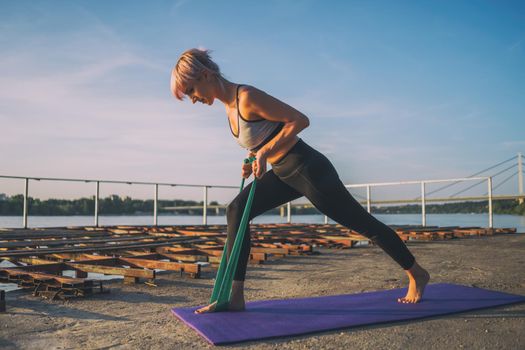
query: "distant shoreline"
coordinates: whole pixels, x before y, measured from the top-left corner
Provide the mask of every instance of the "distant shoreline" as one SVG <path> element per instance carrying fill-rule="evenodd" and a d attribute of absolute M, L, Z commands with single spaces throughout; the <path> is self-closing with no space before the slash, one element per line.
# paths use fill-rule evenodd
<path fill-rule="evenodd" d="M 83 198 L 71 200 L 61 199 L 50 199 L 44 200 L 28 197 L 28 211 L 31 216 L 71 216 L 76 215 L 85 216 L 94 215 L 95 202 L 94 198 Z M 98 200 L 99 215 L 109 216 L 128 215 L 126 216 L 145 215 L 154 212 L 154 200 L 133 199 L 129 197 L 121 197 L 115 194 Z M 467 201 L 437 204 L 425 204 L 425 214 L 480 214 L 488 212 L 488 200 L 482 201 Z M 203 202 L 176 199 L 172 200 L 158 200 L 158 215 L 189 215 L 202 216 L 202 210 Z M 7 196 L 0 192 L 0 216 L 11 216 L 22 215 L 24 203 L 23 195 Z M 504 214 L 525 216 L 525 201 L 520 204 L 518 200 L 512 199 L 496 200 L 492 202 L 493 214 Z M 394 206 L 385 206 L 371 205 L 372 214 L 420 214 L 422 209 L 420 204 L 407 204 Z M 291 208 L 292 215 L 317 215 L 321 214 L 314 206 L 301 204 Z M 216 201 L 209 201 L 207 211 L 207 216 L 221 216 L 225 214 L 225 204 L 221 204 Z M 282 206 L 267 211 L 264 215 L 284 215 L 284 207 Z M 176 209 L 162 209 L 164 208 L 178 208 Z"/>
<path fill-rule="evenodd" d="M 154 213 L 136 213 L 132 214 L 99 214 L 98 217 L 135 217 L 152 216 Z M 77 214 L 57 215 L 49 214 L 51 215 L 30 214 L 30 217 L 87 217 L 91 218 L 95 214 Z M 202 214 L 173 214 L 163 213 L 156 215 L 160 217 L 185 217 L 189 216 L 202 217 Z M 426 215 L 465 215 L 486 214 L 488 213 L 456 213 L 444 212 L 442 213 L 426 213 Z M 372 209 L 372 214 L 391 215 L 407 215 L 422 214 L 420 213 L 407 213 L 385 212 L 374 212 Z M 310 216 L 323 215 L 319 213 L 292 213 L 292 215 Z M 525 216 L 525 215 L 509 213 L 495 213 L 495 215 L 509 215 L 519 217 Z M 22 214 L 16 215 L 12 215 L 0 214 L 0 217 L 22 217 Z M 264 213 L 257 216 L 279 216 L 278 214 L 272 213 Z M 208 213 L 207 216 L 224 216 L 224 214 L 220 214 Z"/>

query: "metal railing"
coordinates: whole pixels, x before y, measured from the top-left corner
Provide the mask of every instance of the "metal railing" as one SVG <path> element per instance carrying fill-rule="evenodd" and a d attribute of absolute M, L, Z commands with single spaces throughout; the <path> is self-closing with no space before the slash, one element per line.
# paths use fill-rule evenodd
<path fill-rule="evenodd" d="M 0 178 L 15 179 L 25 180 L 23 207 L 23 228 L 28 228 L 28 210 L 29 188 L 29 181 L 59 181 L 72 182 L 95 183 L 96 185 L 95 193 L 94 216 L 94 225 L 98 227 L 99 225 L 99 204 L 100 184 L 126 184 L 131 185 L 135 184 L 142 185 L 150 185 L 154 186 L 154 200 L 153 221 L 153 225 L 158 226 L 158 200 L 159 186 L 176 187 L 201 187 L 203 190 L 203 224 L 207 225 L 208 190 L 208 188 L 239 188 L 236 186 L 214 185 L 183 184 L 152 182 L 130 181 L 102 180 L 86 179 L 56 178 L 32 177 L 27 177 L 0 175 Z"/>
<path fill-rule="evenodd" d="M 426 202 L 442 202 L 464 200 L 488 200 L 488 227 L 493 228 L 493 218 L 492 201 L 503 199 L 518 199 L 521 204 L 525 197 L 523 193 L 523 155 L 518 153 L 518 163 L 492 176 L 476 177 L 469 177 L 450 179 L 424 180 L 368 183 L 345 185 L 346 188 L 366 188 L 366 201 L 359 202 L 366 205 L 367 211 L 371 214 L 371 204 L 378 204 L 406 203 L 421 202 L 421 225 L 426 227 Z M 154 182 L 79 179 L 32 177 L 0 175 L 0 178 L 24 180 L 23 223 L 23 227 L 27 229 L 29 189 L 29 181 L 63 181 L 74 182 L 95 183 L 94 225 L 99 227 L 99 206 L 100 184 L 107 184 L 150 185 L 154 187 L 153 200 L 153 225 L 158 226 L 159 196 L 159 186 L 174 187 L 199 187 L 203 189 L 203 205 L 191 206 L 164 207 L 163 210 L 196 209 L 202 209 L 202 224 L 207 226 L 207 214 L 208 208 L 226 208 L 226 205 L 208 205 L 208 188 L 239 188 L 235 186 L 182 184 Z M 461 193 L 477 185 L 475 184 L 455 194 L 451 197 L 427 199 L 425 188 L 427 184 L 449 182 L 453 183 L 431 192 L 430 194 L 441 190 L 459 182 L 478 180 L 487 181 L 487 194 L 482 196 L 459 197 L 453 198 L 454 195 Z M 389 186 L 396 186 L 398 185 L 419 185 L 421 193 L 420 199 L 411 199 L 372 201 L 372 187 Z M 492 182 L 494 177 L 518 165 L 518 180 L 519 194 L 494 196 Z M 289 201 L 286 205 L 286 219 L 289 224 L 292 220 L 292 205 Z M 487 169 L 488 170 L 514 159 L 514 157 Z M 325 214 L 323 222 L 328 223 L 328 218 Z M 309 207 L 309 205 L 301 204 L 300 206 Z M 507 181 L 514 174 L 502 182 Z"/>
<path fill-rule="evenodd" d="M 208 208 L 213 208 L 226 207 L 220 205 L 208 206 L 208 189 L 213 188 L 218 188 L 237 189 L 237 186 L 164 183 L 156 182 L 124 181 L 105 180 L 58 178 L 26 177 L 0 175 L 0 178 L 25 180 L 23 206 L 23 227 L 28 228 L 28 212 L 29 184 L 30 180 L 35 181 L 61 181 L 74 182 L 95 183 L 94 225 L 99 227 L 99 197 L 101 184 L 127 184 L 150 185 L 154 187 L 153 225 L 158 225 L 159 195 L 159 186 L 176 187 L 199 187 L 203 189 L 203 206 L 195 206 L 167 207 L 162 209 L 174 209 L 202 208 L 202 221 L 203 225 L 207 225 L 207 212 Z M 454 182 L 478 180 L 486 181 L 488 191 L 486 196 L 472 197 L 464 197 L 464 199 L 484 199 L 488 200 L 488 224 L 491 229 L 493 226 L 493 201 L 495 197 L 493 193 L 492 176 L 487 177 L 475 177 L 431 180 L 421 180 L 390 182 L 355 184 L 345 185 L 346 188 L 366 188 L 366 203 L 367 211 L 371 213 L 371 203 L 403 203 L 414 202 L 417 200 L 372 201 L 372 196 L 371 191 L 373 187 L 385 186 L 406 185 L 415 184 L 420 186 L 421 192 L 421 199 L 416 201 L 421 203 L 421 219 L 422 226 L 426 226 L 426 203 L 431 201 L 435 202 L 454 201 L 461 200 L 461 198 L 450 198 L 426 199 L 425 185 L 433 183 Z M 292 216 L 292 205 L 290 201 L 286 204 L 287 218 L 287 222 L 291 224 Z M 523 199 L 524 195 L 521 194 L 516 196 L 497 196 L 496 199 L 509 198 Z M 323 222 L 328 223 L 328 218 L 325 214 Z"/>
<path fill-rule="evenodd" d="M 346 188 L 356 188 L 365 187 L 367 194 L 367 211 L 371 213 L 371 188 L 374 187 L 385 186 L 402 185 L 419 184 L 421 191 L 421 208 L 422 226 L 426 226 L 426 195 L 425 188 L 426 184 L 432 183 L 455 182 L 478 180 L 487 180 L 488 195 L 484 198 L 488 199 L 488 224 L 491 229 L 493 226 L 493 210 L 492 205 L 493 199 L 492 188 L 492 177 L 488 177 L 474 177 L 462 178 L 446 179 L 428 180 L 406 181 L 393 182 L 375 183 L 345 185 Z M 451 199 L 442 198 L 440 201 L 446 201 Z M 484 197 L 477 197 L 483 199 Z M 457 200 L 456 198 L 451 200 Z M 326 223 L 326 216 L 325 221 Z"/>

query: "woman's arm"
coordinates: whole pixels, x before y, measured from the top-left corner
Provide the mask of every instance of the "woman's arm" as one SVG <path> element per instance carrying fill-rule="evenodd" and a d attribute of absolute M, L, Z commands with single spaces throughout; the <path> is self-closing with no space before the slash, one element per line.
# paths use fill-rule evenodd
<path fill-rule="evenodd" d="M 261 168 L 255 175 L 262 175 L 266 168 L 266 158 L 274 154 L 282 146 L 293 140 L 299 132 L 309 126 L 309 118 L 294 108 L 260 90 L 252 87 L 243 90 L 239 95 L 239 105 L 240 113 L 249 119 L 256 119 L 261 117 L 268 120 L 284 122 L 285 124 L 279 133 L 261 148 L 258 152 L 257 168 Z M 259 158 L 263 158 L 264 164 L 259 163 Z"/>

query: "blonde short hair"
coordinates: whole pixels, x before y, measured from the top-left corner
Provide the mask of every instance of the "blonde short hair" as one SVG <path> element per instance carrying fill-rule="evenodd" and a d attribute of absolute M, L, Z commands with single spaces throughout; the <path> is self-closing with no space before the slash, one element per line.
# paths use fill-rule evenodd
<path fill-rule="evenodd" d="M 212 61 L 210 54 L 210 50 L 194 48 L 186 51 L 181 55 L 172 71 L 171 80 L 171 90 L 175 97 L 180 100 L 183 100 L 185 93 L 183 86 L 187 84 L 189 81 L 198 79 L 205 70 L 217 76 L 222 76 L 218 65 Z"/>

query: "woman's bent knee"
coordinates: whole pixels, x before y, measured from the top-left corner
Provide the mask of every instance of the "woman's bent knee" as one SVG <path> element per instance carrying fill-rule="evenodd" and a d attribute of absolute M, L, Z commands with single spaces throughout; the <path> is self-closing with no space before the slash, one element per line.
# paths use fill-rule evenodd
<path fill-rule="evenodd" d="M 229 203 L 226 209 L 226 214 L 228 221 L 235 220 L 243 215 L 242 214 L 242 209 L 238 201 L 234 200 L 230 203 Z"/>

